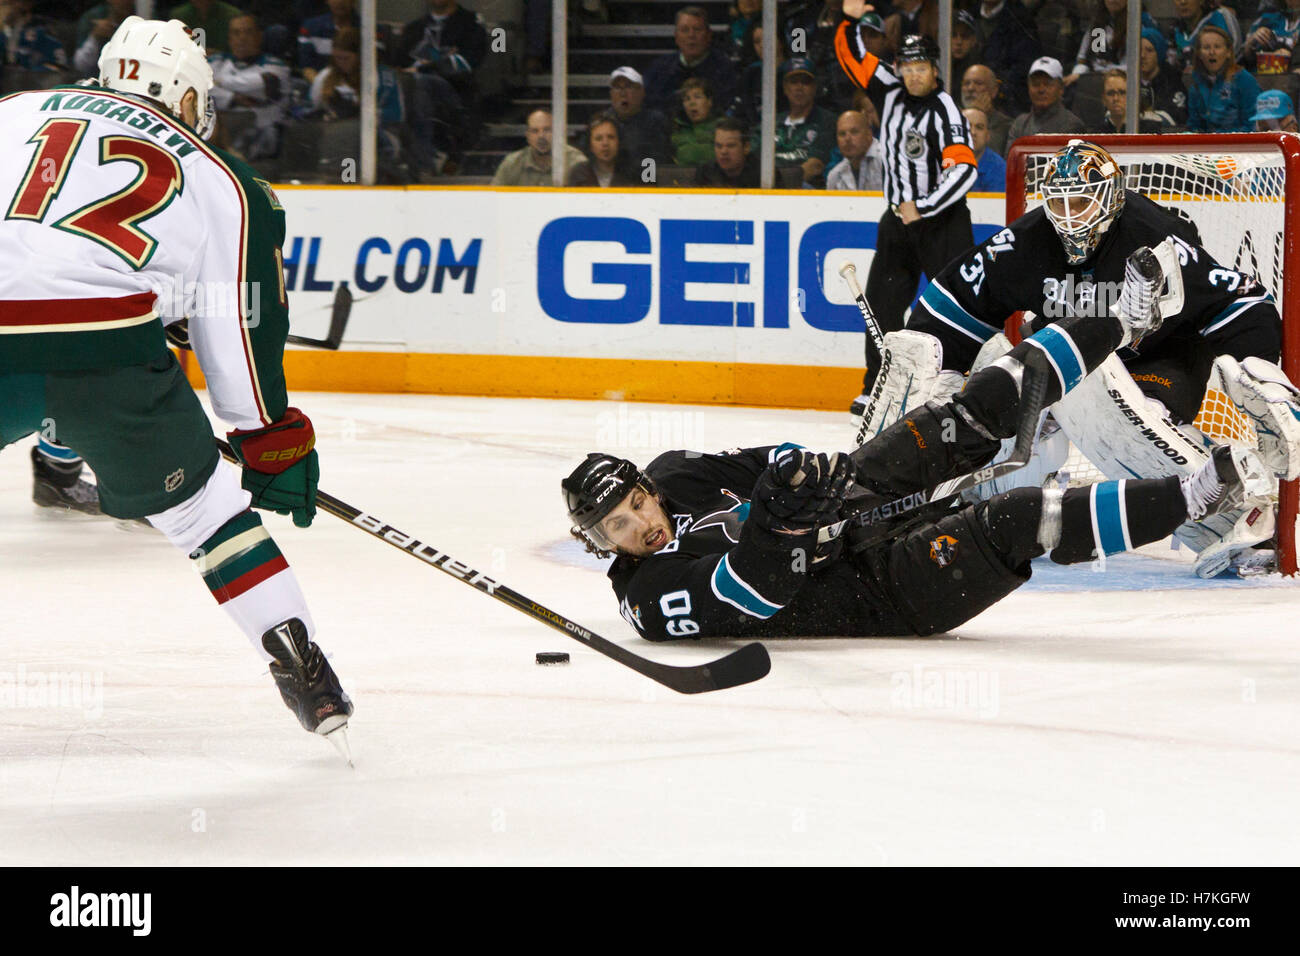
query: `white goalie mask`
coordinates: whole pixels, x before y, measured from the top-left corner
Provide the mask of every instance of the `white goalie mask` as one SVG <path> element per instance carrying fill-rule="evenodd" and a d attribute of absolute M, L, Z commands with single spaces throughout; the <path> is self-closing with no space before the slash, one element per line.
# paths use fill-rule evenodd
<path fill-rule="evenodd" d="M 1048 218 L 1058 235 L 1070 263 L 1077 264 L 1088 260 L 1099 246 L 1104 235 L 1123 210 L 1125 185 L 1123 172 L 1110 154 L 1099 146 L 1080 140 L 1073 140 L 1052 158 L 1041 186 Z"/>
<path fill-rule="evenodd" d="M 206 140 L 215 127 L 215 115 L 210 93 L 213 82 L 213 74 L 203 47 L 180 20 L 158 21 L 132 16 L 124 20 L 103 47 L 98 61 L 99 85 L 111 90 L 143 96 L 160 102 L 176 117 L 181 117 L 181 100 L 190 89 L 195 90 L 197 119 L 195 131 Z"/>

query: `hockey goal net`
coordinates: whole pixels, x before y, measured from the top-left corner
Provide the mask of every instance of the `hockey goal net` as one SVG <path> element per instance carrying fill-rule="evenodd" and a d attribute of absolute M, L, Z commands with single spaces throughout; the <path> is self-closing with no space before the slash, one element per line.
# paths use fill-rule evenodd
<path fill-rule="evenodd" d="M 1283 367 L 1293 382 L 1300 382 L 1300 231 L 1300 136 L 1283 133 L 1239 134 L 1099 135 L 1085 138 L 1107 149 L 1125 171 L 1126 187 L 1187 215 L 1197 226 L 1204 246 L 1223 266 L 1253 274 L 1270 289 L 1283 317 Z M 1039 186 L 1050 156 L 1074 137 L 1044 134 L 1015 141 L 1007 158 L 1007 223 L 1042 203 Z M 1194 424 L 1213 441 L 1255 443 L 1256 437 L 1249 421 L 1222 392 L 1208 391 Z M 1278 525 L 1280 566 L 1285 574 L 1296 574 L 1297 486 L 1293 481 L 1280 487 Z M 1075 450 L 1068 465 L 1072 482 L 1095 480 L 1103 477 Z M 1008 321 L 1008 335 L 1016 342 L 1020 315 Z"/>

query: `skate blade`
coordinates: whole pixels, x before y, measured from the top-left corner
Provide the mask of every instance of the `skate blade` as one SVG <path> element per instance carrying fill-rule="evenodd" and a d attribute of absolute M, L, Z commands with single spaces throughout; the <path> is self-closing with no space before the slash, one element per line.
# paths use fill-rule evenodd
<path fill-rule="evenodd" d="M 347 717 L 340 716 L 327 719 L 316 732 L 321 735 L 332 744 L 349 766 L 355 769 L 346 730 Z M 321 729 L 330 726 L 328 730 Z"/>

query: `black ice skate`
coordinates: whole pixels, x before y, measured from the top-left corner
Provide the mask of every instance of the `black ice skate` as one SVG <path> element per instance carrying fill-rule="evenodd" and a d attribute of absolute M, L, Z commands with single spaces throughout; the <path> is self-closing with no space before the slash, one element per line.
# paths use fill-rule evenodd
<path fill-rule="evenodd" d="M 306 730 L 327 737 L 351 764 L 345 728 L 354 708 L 333 670 L 317 644 L 309 640 L 304 624 L 296 617 L 267 630 L 262 639 L 263 647 L 276 659 L 268 666 L 285 702 Z"/>
<path fill-rule="evenodd" d="M 96 487 L 80 477 L 83 465 L 79 460 L 70 466 L 49 459 L 33 446 L 31 454 L 33 469 L 33 500 L 38 506 L 59 511 L 75 511 L 90 515 L 98 516 L 102 514 Z"/>

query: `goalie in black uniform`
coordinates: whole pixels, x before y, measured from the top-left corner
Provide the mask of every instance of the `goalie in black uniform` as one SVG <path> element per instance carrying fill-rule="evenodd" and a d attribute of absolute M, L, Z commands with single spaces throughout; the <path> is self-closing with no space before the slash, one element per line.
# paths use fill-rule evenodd
<path fill-rule="evenodd" d="M 883 381 L 872 383 L 880 397 L 860 426 L 859 439 L 879 433 L 911 405 L 928 399 L 942 400 L 962 386 L 964 375 L 1010 347 L 1000 329 L 1017 310 L 1034 314 L 1028 328 L 1036 332 L 1069 316 L 1105 315 L 1123 287 L 1126 260 L 1138 247 L 1151 247 L 1162 260 L 1164 283 L 1158 297 L 1162 324 L 1138 343 L 1126 346 L 1052 413 L 1067 435 L 1108 478 L 1192 473 L 1206 460 L 1207 442 L 1190 427 L 1209 385 L 1228 396 L 1251 421 L 1259 437 L 1259 454 L 1274 476 L 1290 480 L 1300 475 L 1300 459 L 1293 451 L 1300 436 L 1300 396 L 1279 367 L 1282 325 L 1273 298 L 1254 276 L 1219 264 L 1201 245 L 1195 226 L 1178 214 L 1125 187 L 1123 171 L 1105 149 L 1077 139 L 1051 157 L 1039 189 L 1046 202 L 950 263 L 927 287 L 903 330 L 884 338 L 894 360 Z M 1261 523 L 1262 509 L 1242 508 L 1213 520 L 1179 528 L 1179 537 L 1201 554 L 1197 572 L 1209 577 L 1225 569 L 1233 553 L 1272 535 L 1271 508 Z M 1024 472 L 1039 481 L 1051 466 Z M 1080 364 L 1068 355 L 1066 373 Z"/>
<path fill-rule="evenodd" d="M 600 555 L 618 554 L 608 572 L 623 615 L 647 640 L 740 635 L 751 636 L 929 634 L 958 627 L 1030 578 L 1030 559 L 1048 552 L 1057 563 L 1078 562 L 1161 539 L 1184 520 L 1232 505 L 1268 479 L 1252 450 L 1221 445 L 1193 476 L 1109 482 L 1067 491 L 1023 488 L 963 507 L 930 499 L 928 488 L 986 464 L 1017 427 L 1024 399 L 1037 423 L 1028 378 L 1040 377 L 1049 403 L 1060 398 L 1076 379 L 1058 371 L 1074 355 L 1085 372 L 1160 323 L 1154 304 L 1162 273 L 1150 249 L 1137 252 L 1115 316 L 1067 319 L 1031 338 L 972 377 L 965 391 L 946 402 L 921 406 L 852 453 L 828 457 L 791 445 L 744 449 L 717 455 L 669 451 L 642 472 L 631 461 L 594 453 L 561 483 L 573 533 Z"/>

